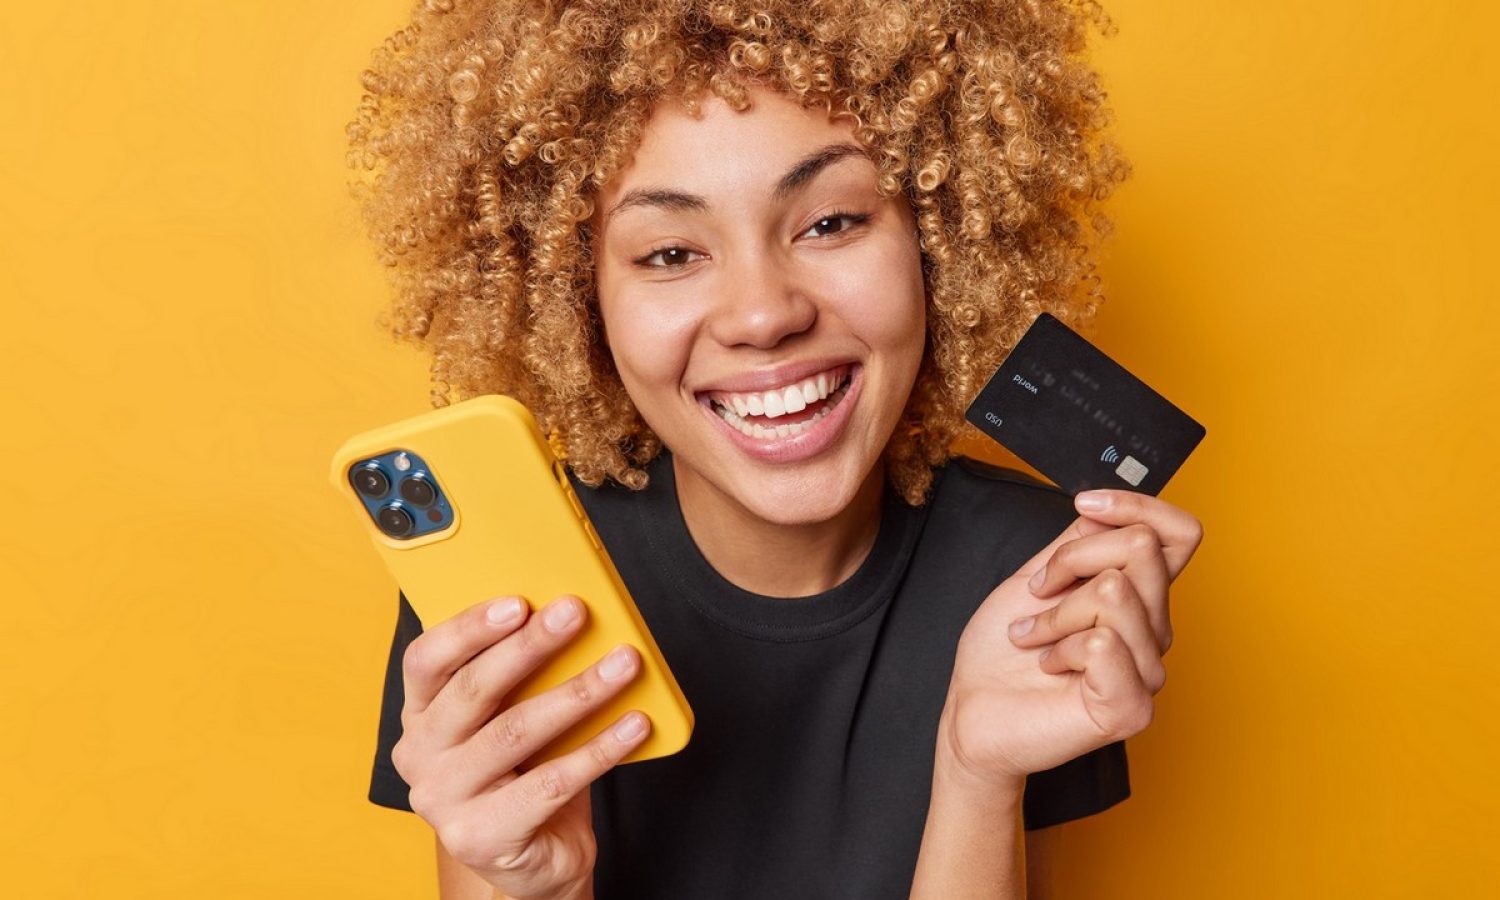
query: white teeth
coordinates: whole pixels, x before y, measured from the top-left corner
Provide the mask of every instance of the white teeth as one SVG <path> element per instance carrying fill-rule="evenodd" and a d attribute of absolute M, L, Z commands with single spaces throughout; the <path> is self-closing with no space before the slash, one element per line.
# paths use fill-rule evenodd
<path fill-rule="evenodd" d="M 737 409 L 733 409 L 718 400 L 712 403 L 710 408 L 732 427 L 749 437 L 761 440 L 793 436 L 812 430 L 818 421 L 827 416 L 833 408 L 837 406 L 847 392 L 846 387 L 833 392 L 825 405 L 804 422 L 783 424 L 771 427 L 745 421 L 744 417 Z M 750 408 L 753 415 L 760 415 L 752 410 L 757 404 L 756 398 L 746 398 L 745 405 Z M 732 405 L 737 405 L 737 398 L 733 398 Z M 768 394 L 767 399 L 776 395 Z"/>
<path fill-rule="evenodd" d="M 847 372 L 847 367 L 839 367 L 802 380 L 795 384 L 773 390 L 745 394 L 715 392 L 715 402 L 732 409 L 741 417 L 752 415 L 776 418 L 786 414 L 799 412 L 816 402 L 825 399 L 838 388 Z"/>

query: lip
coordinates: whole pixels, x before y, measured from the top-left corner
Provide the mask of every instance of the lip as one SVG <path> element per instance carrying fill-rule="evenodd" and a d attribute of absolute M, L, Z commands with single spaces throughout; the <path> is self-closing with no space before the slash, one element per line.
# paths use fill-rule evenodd
<path fill-rule="evenodd" d="M 731 444 L 753 459 L 774 463 L 792 463 L 815 457 L 833 445 L 842 435 L 861 392 L 863 381 L 863 366 L 856 362 L 851 364 L 850 380 L 843 399 L 809 430 L 782 438 L 760 439 L 749 437 L 731 426 L 711 408 L 711 403 L 706 399 L 701 399 L 698 405 Z M 779 386 L 777 382 L 769 381 L 764 388 L 714 388 L 720 390 L 750 391 L 767 389 Z M 793 381 L 824 370 L 823 368 L 813 368 L 796 376 Z"/>
<path fill-rule="evenodd" d="M 822 372 L 847 365 L 857 365 L 857 361 L 847 358 L 825 357 L 789 362 L 765 369 L 733 376 L 697 387 L 692 393 L 701 400 L 709 392 L 752 393 L 785 387 Z"/>

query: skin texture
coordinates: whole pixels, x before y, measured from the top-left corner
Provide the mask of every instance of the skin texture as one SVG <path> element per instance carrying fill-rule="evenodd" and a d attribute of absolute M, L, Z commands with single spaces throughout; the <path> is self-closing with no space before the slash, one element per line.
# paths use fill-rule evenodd
<path fill-rule="evenodd" d="M 694 539 L 720 574 L 750 591 L 783 596 L 807 595 L 831 588 L 854 571 L 874 540 L 883 483 L 881 455 L 912 390 L 924 346 L 924 290 L 914 220 L 905 198 L 879 196 L 876 169 L 853 141 L 851 126 L 760 87 L 743 113 L 709 97 L 696 119 L 675 105 L 662 105 L 650 121 L 634 163 L 601 194 L 595 230 L 599 301 L 610 350 L 623 382 L 649 426 L 671 448 L 683 513 Z M 704 389 L 790 365 L 818 360 L 858 365 L 859 390 L 845 397 L 849 415 L 836 441 L 816 456 L 790 463 L 764 461 L 741 451 L 700 395 Z M 850 149 L 781 198 L 775 188 L 797 165 L 827 147 Z M 680 202 L 614 208 L 631 193 L 670 191 L 701 198 L 702 208 L 683 209 Z"/>

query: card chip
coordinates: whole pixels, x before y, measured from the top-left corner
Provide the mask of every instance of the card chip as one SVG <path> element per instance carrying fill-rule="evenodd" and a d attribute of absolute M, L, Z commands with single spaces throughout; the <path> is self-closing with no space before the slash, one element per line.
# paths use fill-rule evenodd
<path fill-rule="evenodd" d="M 1142 464 L 1132 456 L 1127 455 L 1115 471 L 1117 475 L 1133 486 L 1139 486 L 1141 481 L 1148 472 L 1148 468 Z"/>

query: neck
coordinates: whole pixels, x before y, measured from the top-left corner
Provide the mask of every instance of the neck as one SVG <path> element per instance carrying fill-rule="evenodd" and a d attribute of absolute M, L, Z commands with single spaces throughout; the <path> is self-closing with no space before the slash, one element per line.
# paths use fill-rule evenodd
<path fill-rule="evenodd" d="M 741 589 L 766 596 L 788 598 L 809 596 L 830 590 L 851 576 L 868 556 L 879 530 L 884 489 L 884 466 L 878 462 L 858 489 L 853 500 L 831 519 L 810 523 L 787 525 L 761 519 L 699 476 L 680 466 L 672 457 L 680 507 L 690 535 L 711 566 L 727 580 Z"/>

